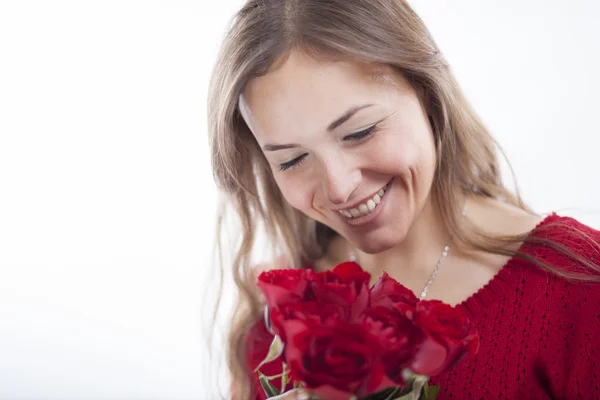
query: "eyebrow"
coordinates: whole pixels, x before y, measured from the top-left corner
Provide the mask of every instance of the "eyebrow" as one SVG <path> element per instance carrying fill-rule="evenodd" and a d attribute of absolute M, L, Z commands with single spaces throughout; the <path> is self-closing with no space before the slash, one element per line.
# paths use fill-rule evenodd
<path fill-rule="evenodd" d="M 327 132 L 331 132 L 346 122 L 354 115 L 359 111 L 363 109 L 374 105 L 372 104 L 363 104 L 365 105 L 355 106 L 349 109 L 341 116 L 332 122 L 327 128 Z M 275 151 L 285 149 L 300 147 L 298 144 L 266 144 L 263 146 L 263 150 L 268 151 Z"/>

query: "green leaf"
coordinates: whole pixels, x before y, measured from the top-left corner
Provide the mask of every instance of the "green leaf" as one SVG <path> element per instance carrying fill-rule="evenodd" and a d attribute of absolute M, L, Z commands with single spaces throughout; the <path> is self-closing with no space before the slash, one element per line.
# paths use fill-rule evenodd
<path fill-rule="evenodd" d="M 258 372 L 260 384 L 264 391 L 267 397 L 268 398 L 276 396 L 280 395 L 280 391 L 270 383 L 266 376 L 264 375 L 260 372 Z"/>
<path fill-rule="evenodd" d="M 264 375 L 266 379 L 270 381 L 276 379 L 281 378 L 283 375 L 283 373 L 275 375 L 267 376 L 269 375 Z"/>
<path fill-rule="evenodd" d="M 412 383 L 412 393 L 411 391 L 412 396 L 411 399 L 414 400 L 419 400 L 421 397 L 421 395 L 423 388 L 427 383 L 429 379 L 429 377 L 424 375 L 414 375 L 414 379 Z"/>
<path fill-rule="evenodd" d="M 282 390 L 285 390 L 286 387 L 289 382 L 289 378 L 288 373 L 289 373 L 289 369 L 286 363 L 282 363 L 282 372 L 283 370 L 281 377 L 281 386 Z"/>
<path fill-rule="evenodd" d="M 391 387 L 369 395 L 365 397 L 361 398 L 361 400 L 393 400 L 406 393 L 406 389 L 398 386 L 399 387 Z"/>
<path fill-rule="evenodd" d="M 423 387 L 423 392 L 419 396 L 415 397 L 416 392 L 412 391 L 399 397 L 394 398 L 393 400 L 414 400 L 415 398 L 421 400 L 435 400 L 438 392 L 440 388 L 439 385 L 435 386 L 429 386 L 426 382 Z"/>
<path fill-rule="evenodd" d="M 394 388 L 394 389 L 388 396 L 385 400 L 391 400 L 398 394 L 399 390 L 399 388 Z"/>
<path fill-rule="evenodd" d="M 263 365 L 272 361 L 278 358 L 282 354 L 284 346 L 280 338 L 276 334 L 270 346 L 268 353 L 266 357 L 256 368 L 253 372 L 257 372 Z"/>
<path fill-rule="evenodd" d="M 404 395 L 393 399 L 394 400 L 411 400 L 412 398 L 412 392 L 410 392 Z"/>
<path fill-rule="evenodd" d="M 427 383 L 424 387 L 423 398 L 423 400 L 435 400 L 440 389 L 440 385 L 433 386 L 429 386 Z"/>

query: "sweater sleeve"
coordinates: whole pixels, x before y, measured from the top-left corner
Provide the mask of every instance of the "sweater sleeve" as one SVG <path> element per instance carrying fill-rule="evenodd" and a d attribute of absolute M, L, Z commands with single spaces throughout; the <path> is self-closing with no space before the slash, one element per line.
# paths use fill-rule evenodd
<path fill-rule="evenodd" d="M 551 313 L 554 317 L 552 329 L 546 343 L 548 351 L 545 355 L 546 360 L 544 364 L 548 369 L 545 375 L 554 398 L 567 399 L 600 399 L 600 284 L 581 285 L 583 284 L 572 285 L 564 281 L 556 284 L 571 285 L 564 293 L 564 304 L 555 304 Z"/>
<path fill-rule="evenodd" d="M 590 275 L 595 277 L 595 282 L 572 282 L 562 279 L 557 279 L 552 282 L 553 290 L 561 294 L 551 306 L 552 321 L 547 341 L 547 351 L 544 357 L 547 370 L 545 375 L 554 398 L 567 399 L 600 399 L 600 292 L 599 273 L 590 270 Z M 561 242 L 567 244 L 570 249 L 596 265 L 600 264 L 600 232 L 569 218 L 565 218 L 567 223 L 577 229 L 574 233 L 562 232 Z M 581 265 L 575 266 L 574 261 L 560 257 L 557 264 L 570 269 L 574 266 L 576 270 L 582 271 Z"/>

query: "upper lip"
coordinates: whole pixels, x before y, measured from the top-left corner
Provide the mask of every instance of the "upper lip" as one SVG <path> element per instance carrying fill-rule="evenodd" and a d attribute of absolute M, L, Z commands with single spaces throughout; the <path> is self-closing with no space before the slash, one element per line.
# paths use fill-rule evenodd
<path fill-rule="evenodd" d="M 361 200 L 359 200 L 353 203 L 349 206 L 347 205 L 343 207 L 332 209 L 335 211 L 349 210 L 356 207 L 361 204 L 366 204 L 366 202 L 374 197 L 374 195 L 378 193 L 381 189 L 387 185 L 390 181 L 389 181 L 385 184 L 375 192 L 369 196 L 368 196 Z"/>

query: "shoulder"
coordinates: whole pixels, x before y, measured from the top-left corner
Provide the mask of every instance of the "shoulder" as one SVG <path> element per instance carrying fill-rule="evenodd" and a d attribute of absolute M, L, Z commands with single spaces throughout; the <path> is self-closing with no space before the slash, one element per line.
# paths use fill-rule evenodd
<path fill-rule="evenodd" d="M 480 196 L 472 196 L 467 199 L 465 219 L 477 229 L 491 235 L 502 237 L 526 234 L 530 232 L 538 226 L 543 221 L 543 217 L 525 210 L 513 205 L 496 199 Z"/>
<path fill-rule="evenodd" d="M 553 315 L 562 315 L 563 326 L 577 327 L 594 325 L 600 335 L 600 280 L 600 232 L 574 218 L 553 213 L 543 219 L 531 233 L 528 242 L 523 246 L 527 252 L 550 267 L 554 273 L 546 274 L 545 289 L 547 298 L 553 299 Z"/>
<path fill-rule="evenodd" d="M 593 276 L 600 280 L 600 231 L 580 222 L 577 219 L 552 213 L 542 220 L 529 235 L 528 242 L 524 247 L 537 258 L 549 263 L 563 271 Z"/>
<path fill-rule="evenodd" d="M 544 218 L 536 228 L 536 236 L 551 238 L 555 240 L 563 242 L 567 245 L 579 245 L 579 242 L 586 243 L 593 246 L 600 244 L 600 231 L 592 227 L 587 225 L 572 217 L 559 215 L 554 212 Z"/>
<path fill-rule="evenodd" d="M 545 363 L 553 393 L 559 398 L 568 398 L 570 392 L 589 393 L 597 388 L 594 384 L 597 380 L 594 373 L 600 363 L 600 232 L 572 217 L 560 216 L 554 213 L 548 216 L 532 236 L 548 239 L 562 247 L 557 249 L 546 246 L 544 250 L 539 251 L 546 261 L 559 270 L 585 275 L 585 279 L 566 279 L 550 273 L 545 285 L 545 297 L 548 301 L 547 315 L 544 341 L 545 347 L 553 350 L 541 356 Z M 544 312 L 537 302 L 537 312 Z"/>

